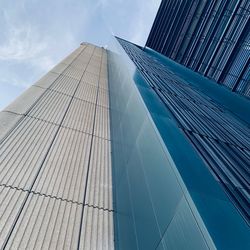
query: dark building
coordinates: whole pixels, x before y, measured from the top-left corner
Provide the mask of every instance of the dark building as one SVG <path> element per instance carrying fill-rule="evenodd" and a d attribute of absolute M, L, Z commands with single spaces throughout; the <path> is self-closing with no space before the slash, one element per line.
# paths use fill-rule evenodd
<path fill-rule="evenodd" d="M 110 99 L 111 136 L 115 230 L 115 240 L 117 249 L 246 249 L 250 247 L 249 229 L 250 215 L 249 169 L 250 163 L 250 133 L 249 129 L 250 115 L 250 109 L 249 100 L 180 65 L 150 49 L 140 47 L 117 37 L 116 53 L 108 52 Z"/>
<path fill-rule="evenodd" d="M 246 96 L 250 96 L 250 0 L 201 0 L 197 1 L 191 0 L 163 0 L 161 4 L 150 33 L 146 45 L 147 46 L 201 74 L 216 81 L 217 82 L 226 86 L 232 90 L 240 93 Z"/>

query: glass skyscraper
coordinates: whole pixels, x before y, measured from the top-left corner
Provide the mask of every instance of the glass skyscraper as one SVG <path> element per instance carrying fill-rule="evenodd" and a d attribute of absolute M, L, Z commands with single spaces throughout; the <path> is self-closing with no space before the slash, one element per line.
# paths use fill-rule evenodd
<path fill-rule="evenodd" d="M 249 182 L 250 144 L 249 135 L 250 109 L 249 100 L 180 65 L 149 48 L 143 48 L 122 39 L 118 38 L 113 52 L 108 51 L 110 98 L 111 137 L 114 205 L 115 209 L 115 242 L 118 249 L 246 249 L 250 248 L 249 207 Z"/>

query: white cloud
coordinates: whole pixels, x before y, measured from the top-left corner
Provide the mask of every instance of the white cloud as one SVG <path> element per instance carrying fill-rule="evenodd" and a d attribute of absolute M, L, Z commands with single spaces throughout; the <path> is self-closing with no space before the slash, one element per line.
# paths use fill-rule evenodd
<path fill-rule="evenodd" d="M 46 38 L 41 39 L 41 35 L 40 35 L 36 26 L 29 23 L 19 23 L 6 11 L 2 11 L 3 15 L 2 20 L 4 23 L 4 27 L 6 31 L 6 38 L 0 45 L 0 62 L 1 84 L 9 84 L 15 86 L 28 87 L 32 82 L 34 73 L 40 75 L 41 75 L 55 64 L 53 58 L 45 53 L 48 49 L 48 44 L 50 43 L 50 39 Z M 27 74 L 24 73 L 25 69 L 22 70 L 22 65 L 29 65 L 29 72 L 26 68 Z"/>
<path fill-rule="evenodd" d="M 39 77 L 54 66 L 56 62 L 55 60 L 49 51 L 53 45 L 51 38 L 47 36 L 43 36 L 39 32 L 38 27 L 34 24 L 16 21 L 14 16 L 3 10 L 3 15 L 2 19 L 4 23 L 4 27 L 6 31 L 6 39 L 0 44 L 0 48 L 1 82 L 5 84 L 9 84 L 17 86 L 27 87 L 33 83 L 34 78 Z M 24 71 L 24 67 L 31 69 L 26 75 L 21 71 L 20 71 L 22 67 Z M 5 66 L 9 64 L 9 67 Z"/>
<path fill-rule="evenodd" d="M 33 27 L 29 26 L 23 26 L 15 27 L 10 25 L 12 24 L 8 24 L 9 28 L 8 40 L 6 40 L 4 44 L 0 46 L 0 60 L 26 60 L 34 58 L 47 48 L 47 46 L 45 42 L 44 41 L 40 42 L 36 31 Z"/>
<path fill-rule="evenodd" d="M 5 28 L 7 31 L 7 38 L 4 43 L 0 45 L 0 60 L 27 60 L 35 58 L 40 55 L 43 51 L 47 49 L 49 41 L 46 41 L 46 39 L 41 39 L 41 38 L 37 29 L 34 25 L 22 23 L 16 23 L 9 15 L 7 11 L 3 11 L 3 20 L 5 23 Z"/>

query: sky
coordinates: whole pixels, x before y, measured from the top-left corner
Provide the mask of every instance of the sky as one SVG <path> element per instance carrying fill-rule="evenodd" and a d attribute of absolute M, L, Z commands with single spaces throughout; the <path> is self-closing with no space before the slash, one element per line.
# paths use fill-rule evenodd
<path fill-rule="evenodd" d="M 0 41 L 0 111 L 31 85 L 41 78 L 42 76 L 58 63 L 83 42 L 89 42 L 103 47 L 107 44 L 111 34 L 115 35 L 140 45 L 144 45 L 148 36 L 158 9 L 161 0 L 0 0 L 0 26 L 1 30 Z"/>

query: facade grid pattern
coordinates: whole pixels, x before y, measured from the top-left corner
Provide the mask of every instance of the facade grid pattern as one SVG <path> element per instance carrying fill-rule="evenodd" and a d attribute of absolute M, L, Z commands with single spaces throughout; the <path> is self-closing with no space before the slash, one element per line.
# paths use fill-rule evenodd
<path fill-rule="evenodd" d="M 114 249 L 111 163 L 109 128 L 108 86 L 103 87 L 100 83 L 107 82 L 107 57 L 106 50 L 83 42 L 80 47 L 73 52 L 46 75 L 0 113 L 0 124 L 6 128 L 0 135 L 0 249 Z"/>
<path fill-rule="evenodd" d="M 250 2 L 247 0 L 233 0 L 219 1 L 215 0 L 211 1 L 206 0 L 194 1 L 185 1 L 163 0 L 161 4 L 147 41 L 146 46 L 151 48 L 197 72 L 226 86 L 232 90 L 249 97 L 250 95 L 250 78 L 249 73 L 250 61 Z"/>

